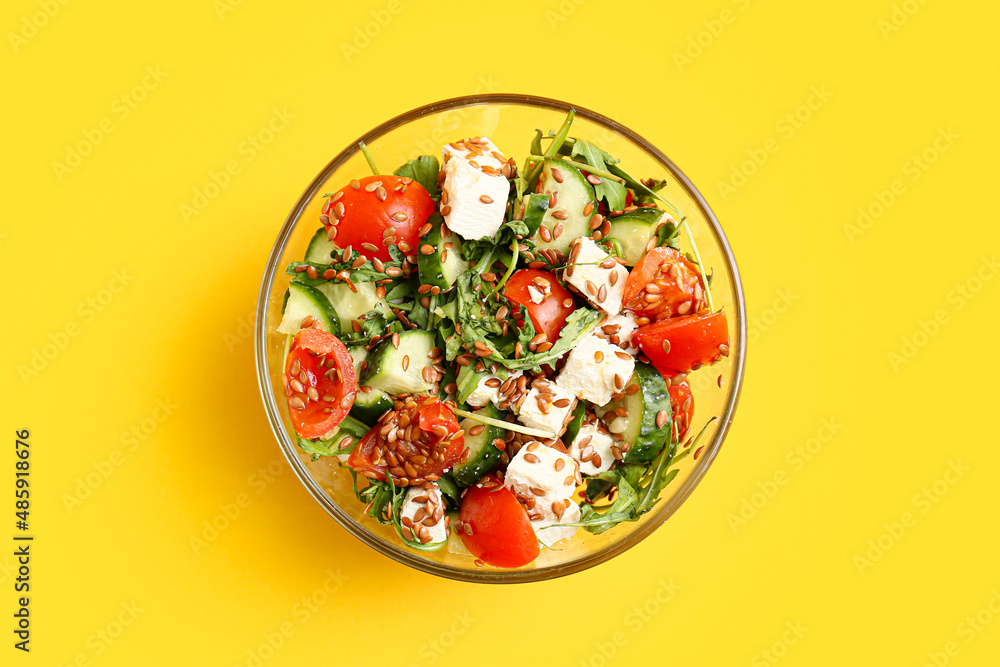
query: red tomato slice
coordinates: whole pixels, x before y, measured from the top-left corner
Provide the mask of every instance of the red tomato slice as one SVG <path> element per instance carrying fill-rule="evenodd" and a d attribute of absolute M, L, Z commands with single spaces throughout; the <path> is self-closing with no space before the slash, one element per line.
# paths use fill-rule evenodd
<path fill-rule="evenodd" d="M 465 448 L 464 436 L 451 409 L 437 398 L 428 396 L 413 396 L 397 402 L 400 407 L 385 413 L 374 428 L 356 445 L 348 459 L 348 465 L 364 476 L 384 481 L 388 473 L 396 486 L 407 486 L 435 480 L 460 458 Z M 398 436 L 390 442 L 387 435 L 394 431 Z M 391 427 L 383 436 L 382 431 L 387 426 Z"/>
<path fill-rule="evenodd" d="M 693 394 L 689 383 L 685 380 L 675 383 L 673 377 L 665 377 L 668 387 L 673 417 L 674 437 L 679 440 L 685 436 L 692 422 L 694 410 Z"/>
<path fill-rule="evenodd" d="M 335 228 L 334 242 L 338 248 L 352 247 L 368 259 L 377 258 L 383 261 L 391 260 L 388 250 L 389 245 L 399 245 L 405 254 L 414 253 L 419 246 L 419 230 L 436 209 L 433 199 L 420 184 L 408 178 L 391 175 L 373 175 L 351 182 L 359 184 L 357 188 L 348 185 L 332 195 L 323 212 L 329 217 L 328 234 L 331 226 Z M 386 230 L 392 226 L 396 233 L 386 235 Z M 376 249 L 364 248 L 363 244 L 372 244 Z"/>
<path fill-rule="evenodd" d="M 714 361 L 724 354 L 728 354 L 728 326 L 725 313 L 721 311 L 713 314 L 671 318 L 637 328 L 632 335 L 632 340 L 659 371 L 665 375 L 694 370 L 704 364 Z"/>
<path fill-rule="evenodd" d="M 357 389 L 357 385 L 352 358 L 343 343 L 331 333 L 318 329 L 301 329 L 293 340 L 286 363 L 283 385 L 287 394 L 290 417 L 294 428 L 299 437 L 310 439 L 322 437 L 342 422 L 353 404 Z"/>
<path fill-rule="evenodd" d="M 470 536 L 465 529 L 460 533 L 465 546 L 473 555 L 491 565 L 510 568 L 523 566 L 533 561 L 541 553 L 525 509 L 510 490 L 490 475 L 477 484 L 467 488 L 463 498 L 459 517 L 461 522 L 472 530 Z"/>
<path fill-rule="evenodd" d="M 707 308 L 704 291 L 697 266 L 688 260 L 676 249 L 658 246 L 647 253 L 633 268 L 626 282 L 623 297 L 624 308 L 650 320 L 660 320 L 679 315 L 695 314 Z"/>
<path fill-rule="evenodd" d="M 510 301 L 525 308 L 537 332 L 545 334 L 549 343 L 554 343 L 558 338 L 567 318 L 577 308 L 572 293 L 560 284 L 554 275 L 545 271 L 533 269 L 523 269 L 514 273 L 504 287 L 504 296 Z M 536 303 L 531 299 L 533 294 L 542 294 L 542 303 Z"/>

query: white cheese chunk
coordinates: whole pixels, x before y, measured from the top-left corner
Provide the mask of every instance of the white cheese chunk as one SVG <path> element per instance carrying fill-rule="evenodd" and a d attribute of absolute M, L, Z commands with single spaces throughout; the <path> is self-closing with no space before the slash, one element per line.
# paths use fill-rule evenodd
<path fill-rule="evenodd" d="M 428 543 L 435 543 L 442 542 L 448 539 L 448 528 L 446 524 L 445 505 L 438 485 L 431 481 L 423 485 L 408 488 L 400 511 L 400 520 L 404 526 L 410 529 L 413 541 Z M 425 530 L 430 538 L 425 542 L 419 539 L 418 534 Z"/>
<path fill-rule="evenodd" d="M 557 384 L 546 380 L 536 380 L 517 409 L 518 419 L 526 426 L 552 433 L 554 438 L 562 434 L 576 404 L 576 399 L 572 394 Z M 554 403 L 568 399 L 565 407 L 557 407 Z M 540 405 L 540 401 L 546 405 L 544 410 Z M 551 403 L 546 397 L 551 396 Z"/>
<path fill-rule="evenodd" d="M 497 147 L 486 137 L 477 142 L 465 141 L 445 145 L 442 149 L 445 179 L 442 187 L 446 193 L 442 202 L 442 211 L 448 211 L 444 217 L 448 227 L 466 239 L 478 239 L 494 236 L 503 222 L 510 185 L 508 179 L 498 172 L 506 160 Z"/>
<path fill-rule="evenodd" d="M 527 502 L 529 517 L 544 519 L 557 517 L 557 513 L 552 503 L 558 503 L 557 507 L 566 508 L 566 503 L 574 492 L 580 479 L 577 462 L 568 455 L 538 442 L 532 442 L 523 446 L 509 463 L 504 482 L 513 492 Z"/>
<path fill-rule="evenodd" d="M 575 396 L 601 406 L 609 402 L 612 395 L 626 386 L 634 371 L 635 359 L 624 353 L 620 348 L 597 336 L 586 336 L 570 352 L 557 380 L 558 386 Z M 616 382 L 616 375 L 621 380 Z"/>
<path fill-rule="evenodd" d="M 550 517 L 533 520 L 530 523 L 536 534 L 537 539 L 544 545 L 551 548 L 560 541 L 572 538 L 578 530 L 578 526 L 565 526 L 561 524 L 578 523 L 581 517 L 580 506 L 570 499 L 569 506 L 565 509 L 561 519 Z"/>
<path fill-rule="evenodd" d="M 616 315 L 608 316 L 605 321 L 594 329 L 593 334 L 619 347 L 633 356 L 638 352 L 638 348 L 631 344 L 632 333 L 638 328 L 635 319 L 635 315 L 629 311 L 623 311 Z"/>
<path fill-rule="evenodd" d="M 615 315 L 621 312 L 624 289 L 629 270 L 616 262 L 611 268 L 603 268 L 599 265 L 611 256 L 600 247 L 589 237 L 583 237 L 575 241 L 575 259 L 569 270 L 564 273 L 566 282 L 574 286 L 594 306 L 611 315 Z M 612 274 L 617 276 L 612 284 Z"/>
<path fill-rule="evenodd" d="M 483 407 L 491 402 L 499 407 L 501 402 L 500 389 L 500 385 L 493 387 L 488 386 L 488 381 L 493 380 L 500 381 L 500 377 L 490 374 L 481 378 L 476 388 L 469 396 L 466 401 L 467 404 L 474 407 Z M 508 374 L 508 378 L 515 380 L 523 374 L 521 370 Z"/>
<path fill-rule="evenodd" d="M 610 469 L 615 464 L 615 458 L 611 448 L 614 444 L 612 437 L 607 433 L 599 429 L 596 424 L 584 424 L 568 449 L 570 455 L 579 463 L 581 474 L 595 475 Z"/>
<path fill-rule="evenodd" d="M 463 140 L 447 144 L 442 147 L 442 164 L 446 164 L 454 157 L 475 162 L 480 166 L 487 166 L 500 170 L 507 159 L 497 146 L 487 137 L 481 137 L 468 140 Z"/>

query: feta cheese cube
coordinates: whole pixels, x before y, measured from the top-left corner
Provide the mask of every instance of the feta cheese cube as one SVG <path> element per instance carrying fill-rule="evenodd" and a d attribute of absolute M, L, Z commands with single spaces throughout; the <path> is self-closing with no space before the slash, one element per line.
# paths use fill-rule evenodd
<path fill-rule="evenodd" d="M 503 483 L 528 504 L 529 517 L 538 519 L 557 518 L 574 492 L 581 480 L 577 463 L 572 457 L 536 441 L 523 446 L 509 463 Z"/>
<path fill-rule="evenodd" d="M 573 395 L 557 384 L 540 378 L 534 382 L 517 409 L 518 419 L 526 426 L 538 429 L 552 433 L 554 438 L 561 435 L 570 419 L 577 401 Z M 567 404 L 561 408 L 554 404 L 565 399 Z"/>
<path fill-rule="evenodd" d="M 400 511 L 400 520 L 403 526 L 410 531 L 412 540 L 423 543 L 435 543 L 442 542 L 448 539 L 448 527 L 446 522 L 444 501 L 439 486 L 435 483 L 429 482 L 423 485 L 408 488 Z M 403 530 L 405 536 L 408 530 Z"/>
<path fill-rule="evenodd" d="M 623 296 L 628 270 L 617 262 L 611 268 L 601 268 L 601 264 L 611 257 L 588 236 L 576 240 L 571 247 L 572 264 L 564 273 L 565 281 L 574 286 L 592 304 L 610 315 L 615 315 L 621 312 Z M 612 275 L 616 276 L 613 280 Z"/>
<path fill-rule="evenodd" d="M 503 384 L 492 387 L 488 386 L 491 380 L 500 381 L 500 377 L 490 374 L 481 378 L 476 388 L 469 396 L 466 401 L 467 404 L 474 407 L 483 407 L 491 402 L 495 405 L 499 407 L 502 402 L 500 394 L 500 388 Z M 508 374 L 508 378 L 514 381 L 524 373 L 521 370 Z"/>
<path fill-rule="evenodd" d="M 583 425 L 568 449 L 569 453 L 579 464 L 581 473 L 588 475 L 595 475 L 608 470 L 613 466 L 616 460 L 611 448 L 614 444 L 612 437 L 593 423 Z"/>
<path fill-rule="evenodd" d="M 448 211 L 444 218 L 449 228 L 466 239 L 478 239 L 494 236 L 503 222 L 511 182 L 499 172 L 505 162 L 504 156 L 487 137 L 473 141 L 454 142 L 441 148 L 445 175 L 442 212 Z"/>
<path fill-rule="evenodd" d="M 561 518 L 549 517 L 530 521 L 531 526 L 535 533 L 538 540 L 547 547 L 552 547 L 557 543 L 563 540 L 572 538 L 579 528 L 575 526 L 565 526 L 561 524 L 580 522 L 581 517 L 580 506 L 575 502 L 568 499 L 569 505 L 565 510 Z"/>
<path fill-rule="evenodd" d="M 622 311 L 621 313 L 607 317 L 603 323 L 594 329 L 593 334 L 619 347 L 633 356 L 638 352 L 638 348 L 630 344 L 632 333 L 638 328 L 635 319 L 635 315 L 629 311 Z"/>
<path fill-rule="evenodd" d="M 616 346 L 597 336 L 586 336 L 580 342 L 568 355 L 567 360 L 557 380 L 558 386 L 578 398 L 587 400 L 599 406 L 603 406 L 610 401 L 612 395 L 626 386 L 632 375 L 635 365 L 635 359 Z"/>
<path fill-rule="evenodd" d="M 507 159 L 495 144 L 487 137 L 476 138 L 449 143 L 442 147 L 442 164 L 446 164 L 454 157 L 475 162 L 480 166 L 488 166 L 494 169 L 500 170 Z"/>

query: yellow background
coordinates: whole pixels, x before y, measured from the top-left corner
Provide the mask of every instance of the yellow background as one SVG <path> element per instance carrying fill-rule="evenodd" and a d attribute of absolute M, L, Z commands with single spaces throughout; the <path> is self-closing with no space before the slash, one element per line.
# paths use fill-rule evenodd
<path fill-rule="evenodd" d="M 296 665 L 311 664 L 448 665 L 502 659 L 506 664 L 863 665 L 994 665 L 1000 649 L 1000 588 L 995 387 L 999 283 L 990 264 L 1000 242 L 995 216 L 999 9 L 980 2 L 716 2 L 632 3 L 597 1 L 504 2 L 483 8 L 457 2 L 270 3 L 262 1 L 147 3 L 9 1 L 0 12 L 4 150 L 0 251 L 4 322 L 2 540 L 13 534 L 13 431 L 32 431 L 32 653 L 13 650 L 13 546 L 0 551 L 1 663 L 51 665 Z M 336 152 L 379 121 L 432 100 L 480 92 L 525 92 L 563 99 L 615 117 L 659 146 L 699 185 L 723 223 L 743 273 L 751 339 L 741 407 L 720 457 L 693 496 L 654 536 L 610 563 L 554 582 L 508 587 L 476 586 L 435 579 L 396 564 L 353 539 L 321 510 L 287 468 L 264 416 L 256 382 L 249 326 L 266 257 L 284 217 L 304 187 Z M 197 215 L 181 213 L 231 160 L 240 168 Z M 111 130 L 67 173 L 52 166 L 103 125 Z M 240 513 L 197 554 L 190 541 L 212 519 Z M 254 154 L 243 143 L 269 125 L 276 112 L 293 116 Z M 879 196 L 888 203 L 866 228 L 855 227 L 860 207 L 879 213 Z M 36 353 L 48 353 L 36 375 L 23 375 Z"/>

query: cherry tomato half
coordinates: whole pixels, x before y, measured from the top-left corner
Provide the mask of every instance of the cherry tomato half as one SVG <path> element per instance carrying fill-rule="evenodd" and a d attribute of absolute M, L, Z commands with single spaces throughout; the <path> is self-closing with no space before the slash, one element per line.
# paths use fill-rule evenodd
<path fill-rule="evenodd" d="M 419 245 L 419 229 L 436 209 L 433 199 L 420 184 L 408 178 L 392 175 L 374 175 L 351 182 L 359 184 L 357 188 L 350 184 L 333 194 L 323 211 L 329 217 L 328 234 L 332 225 L 336 229 L 334 242 L 338 248 L 352 247 L 368 259 L 377 258 L 385 262 L 391 259 L 388 250 L 390 245 L 408 244 L 410 250 L 406 251 L 406 245 L 401 249 L 408 253 L 415 252 Z M 364 248 L 363 244 L 373 244 L 377 249 Z M 396 232 L 386 234 L 391 226 Z"/>
<path fill-rule="evenodd" d="M 368 477 L 385 481 L 387 473 L 398 487 L 436 480 L 440 474 L 453 465 L 461 456 L 465 447 L 465 439 L 452 410 L 437 398 L 428 396 L 412 396 L 396 402 L 401 406 L 383 414 L 377 425 L 362 438 L 349 455 L 348 465 L 356 471 Z M 391 441 L 387 437 L 391 431 L 397 436 Z M 387 426 L 392 427 L 382 436 L 382 431 Z"/>
<path fill-rule="evenodd" d="M 341 423 L 353 404 L 357 389 L 357 385 L 352 358 L 343 343 L 331 333 L 318 329 L 301 329 L 293 340 L 286 363 L 283 384 L 286 392 L 291 420 L 296 433 L 303 438 L 320 438 Z"/>
<path fill-rule="evenodd" d="M 640 327 L 633 332 L 631 339 L 650 360 L 663 375 L 689 371 L 711 362 L 728 353 L 728 326 L 725 313 L 721 311 L 713 314 L 671 318 Z"/>
<path fill-rule="evenodd" d="M 626 309 L 652 320 L 661 320 L 672 316 L 695 314 L 705 309 L 707 305 L 697 266 L 691 262 L 675 249 L 667 247 L 659 247 L 653 249 L 640 259 L 629 274 L 623 294 L 623 302 Z"/>
<path fill-rule="evenodd" d="M 668 391 L 672 408 L 674 437 L 679 440 L 685 436 L 692 422 L 694 410 L 694 404 L 692 391 L 689 383 L 686 379 L 675 383 L 676 377 L 665 377 L 668 387 Z"/>
<path fill-rule="evenodd" d="M 509 489 L 492 476 L 488 476 L 475 485 L 468 487 L 463 498 L 459 516 L 461 522 L 468 528 L 460 533 L 465 546 L 473 555 L 491 565 L 509 568 L 523 566 L 533 561 L 540 553 L 538 543 L 526 511 Z"/>
<path fill-rule="evenodd" d="M 544 333 L 550 343 L 554 343 L 558 338 L 567 318 L 577 308 L 572 293 L 560 284 L 554 275 L 545 271 L 533 269 L 523 269 L 514 273 L 504 287 L 504 296 L 510 301 L 525 308 L 537 332 Z M 541 299 L 540 304 L 534 301 L 532 295 Z"/>

